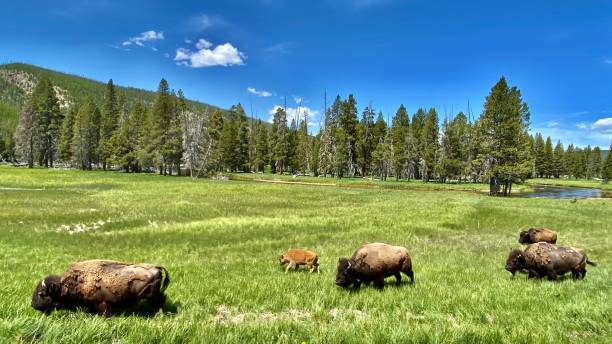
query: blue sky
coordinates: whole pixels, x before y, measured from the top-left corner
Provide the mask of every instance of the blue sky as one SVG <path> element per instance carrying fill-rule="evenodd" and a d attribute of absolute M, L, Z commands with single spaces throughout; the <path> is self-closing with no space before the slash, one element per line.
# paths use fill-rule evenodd
<path fill-rule="evenodd" d="M 160 78 L 165 77 L 173 88 L 182 88 L 188 97 L 224 107 L 241 101 L 247 111 L 268 120 L 270 110 L 287 98 L 287 104 L 294 113 L 299 101 L 301 112 L 308 111 L 315 131 L 322 114 L 324 89 L 329 97 L 354 93 L 360 110 L 371 102 L 376 109 L 391 117 L 402 102 L 412 114 L 418 107 L 436 107 L 441 116 L 466 110 L 469 100 L 474 114 L 478 115 L 490 88 L 503 75 L 520 88 L 532 111 L 532 129 L 566 142 L 607 147 L 612 139 L 612 1 L 508 1 L 357 0 L 283 1 L 279 0 L 221 1 L 65 1 L 20 1 L 6 1 L 0 9 L 0 62 L 26 62 L 103 81 L 113 78 L 116 83 L 154 90 Z"/>

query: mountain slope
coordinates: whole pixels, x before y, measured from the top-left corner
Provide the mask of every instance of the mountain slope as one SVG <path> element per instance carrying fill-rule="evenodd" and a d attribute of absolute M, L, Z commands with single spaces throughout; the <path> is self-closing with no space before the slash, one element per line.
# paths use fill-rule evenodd
<path fill-rule="evenodd" d="M 77 103 L 83 102 L 88 96 L 93 97 L 95 102 L 102 105 L 106 83 L 89 79 L 84 77 L 59 72 L 32 65 L 17 63 L 0 65 L 0 129 L 6 134 L 12 132 L 20 108 L 26 96 L 36 84 L 37 80 L 43 77 L 48 77 L 55 86 L 61 105 L 65 108 L 76 102 Z M 155 92 L 129 87 L 115 86 L 125 97 L 128 108 L 137 102 L 142 102 L 150 105 L 154 100 Z M 217 107 L 205 103 L 188 100 L 189 104 L 194 111 L 199 112 L 209 111 Z"/>

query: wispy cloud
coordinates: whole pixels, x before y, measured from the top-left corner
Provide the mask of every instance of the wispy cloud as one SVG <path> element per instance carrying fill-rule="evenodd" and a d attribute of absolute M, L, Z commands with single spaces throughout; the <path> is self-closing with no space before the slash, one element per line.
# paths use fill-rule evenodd
<path fill-rule="evenodd" d="M 224 27 L 230 25 L 223 17 L 219 16 L 205 14 L 201 14 L 196 16 L 192 17 L 188 20 L 188 25 L 190 29 L 196 31 L 201 32 L 212 28 L 219 27 Z"/>
<path fill-rule="evenodd" d="M 610 58 L 606 59 L 605 58 L 604 63 L 608 64 L 612 64 L 612 59 L 608 59 Z"/>
<path fill-rule="evenodd" d="M 289 54 L 290 52 L 290 48 L 289 50 L 290 43 L 286 42 L 282 42 L 284 43 L 278 43 L 264 48 L 264 51 L 270 53 L 285 54 Z"/>
<path fill-rule="evenodd" d="M 589 126 L 585 123 L 581 122 L 582 123 L 577 123 L 576 126 L 578 129 L 587 129 L 588 127 Z"/>
<path fill-rule="evenodd" d="M 269 97 L 273 95 L 275 94 L 265 90 L 258 90 L 253 87 L 248 87 L 247 90 L 250 93 L 255 95 L 259 97 Z"/>
<path fill-rule="evenodd" d="M 140 35 L 130 38 L 122 43 L 122 47 L 127 47 L 132 45 L 136 45 L 142 47 L 148 47 L 155 51 L 157 51 L 156 47 L 148 46 L 146 42 L 151 42 L 159 40 L 165 40 L 164 34 L 165 33 L 161 31 L 157 32 L 153 30 L 149 30 L 141 33 Z"/>
<path fill-rule="evenodd" d="M 244 53 L 240 52 L 236 47 L 229 43 L 218 45 L 213 48 L 214 44 L 204 39 L 199 39 L 195 46 L 197 50 L 193 51 L 185 48 L 180 48 L 176 50 L 175 60 L 177 64 L 195 68 L 199 68 L 217 66 L 226 66 L 243 65 L 247 57 Z"/>
<path fill-rule="evenodd" d="M 555 121 L 550 121 L 552 122 L 548 122 L 547 125 L 548 127 L 552 128 L 557 127 L 559 126 L 559 122 Z"/>

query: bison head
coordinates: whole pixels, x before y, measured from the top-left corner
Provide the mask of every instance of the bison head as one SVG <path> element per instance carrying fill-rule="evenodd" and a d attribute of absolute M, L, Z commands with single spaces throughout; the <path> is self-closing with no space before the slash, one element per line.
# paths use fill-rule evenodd
<path fill-rule="evenodd" d="M 505 269 L 510 272 L 511 272 L 514 277 L 516 271 L 522 270 L 525 269 L 525 264 L 526 262 L 524 256 L 522 255 L 522 251 L 518 250 L 519 249 L 515 249 L 510 252 L 510 253 L 507 259 Z"/>
<path fill-rule="evenodd" d="M 340 258 L 338 262 L 338 267 L 336 279 L 336 285 L 343 287 L 347 287 L 354 282 L 354 278 L 352 272 L 351 274 L 352 263 L 349 259 L 345 258 Z"/>
<path fill-rule="evenodd" d="M 281 255 L 279 259 L 280 264 L 281 266 L 289 263 L 289 261 L 290 260 L 286 259 L 284 255 Z"/>
<path fill-rule="evenodd" d="M 532 243 L 531 240 L 531 238 L 529 234 L 529 231 L 521 231 L 519 235 L 519 243 L 523 244 L 527 244 Z"/>
<path fill-rule="evenodd" d="M 59 308 L 60 290 L 60 276 L 55 275 L 51 275 L 44 278 L 37 286 L 33 294 L 31 304 L 33 308 L 48 314 L 56 308 Z"/>

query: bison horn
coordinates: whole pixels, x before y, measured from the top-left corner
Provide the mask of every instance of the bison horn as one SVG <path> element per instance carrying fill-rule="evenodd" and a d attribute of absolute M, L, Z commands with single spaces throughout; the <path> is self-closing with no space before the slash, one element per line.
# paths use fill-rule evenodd
<path fill-rule="evenodd" d="M 350 269 L 352 265 L 350 261 L 348 261 L 348 265 L 347 270 L 351 270 Z"/>
<path fill-rule="evenodd" d="M 43 288 L 46 288 L 45 282 L 43 278 L 41 285 Z"/>

